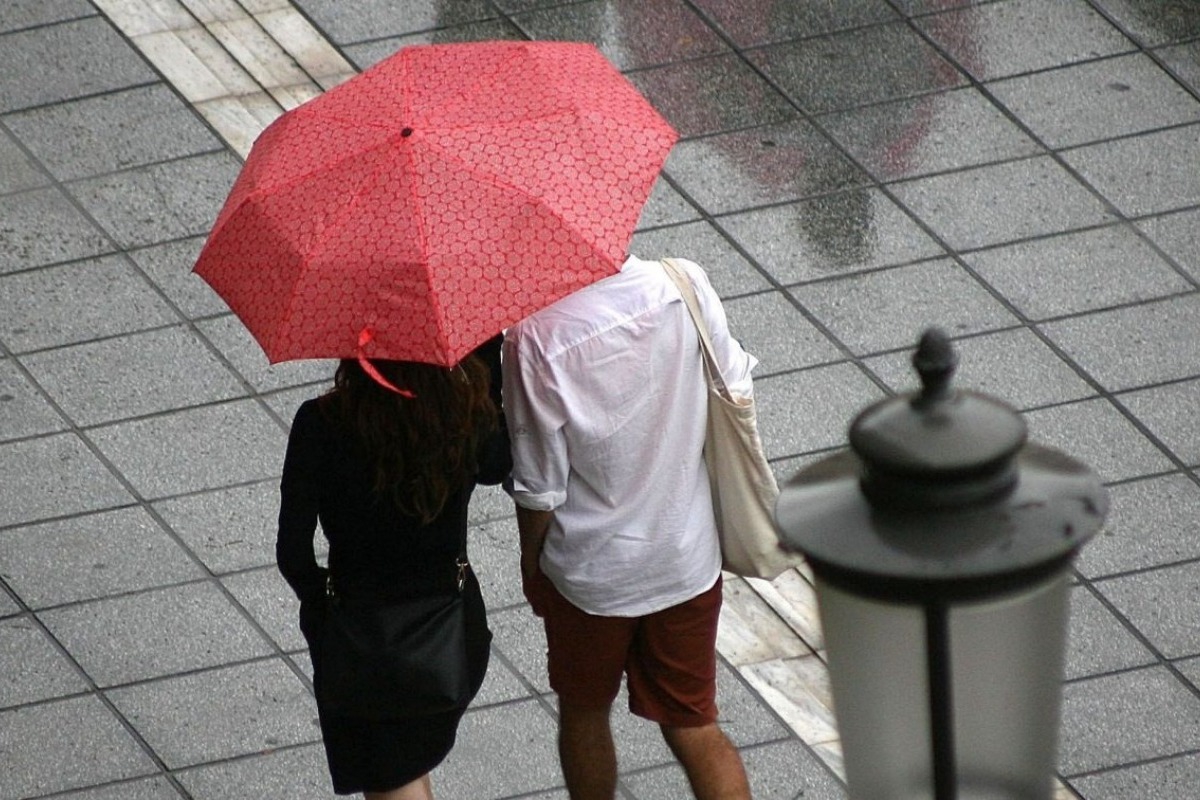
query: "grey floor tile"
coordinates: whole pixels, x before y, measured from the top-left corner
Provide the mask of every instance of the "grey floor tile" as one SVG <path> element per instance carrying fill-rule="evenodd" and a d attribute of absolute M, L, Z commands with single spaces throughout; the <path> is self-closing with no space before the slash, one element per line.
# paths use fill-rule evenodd
<path fill-rule="evenodd" d="M 697 221 L 702 217 L 694 206 L 684 198 L 668 181 L 665 176 L 660 176 L 653 186 L 651 193 L 641 212 L 637 227 L 639 231 L 662 226 Z"/>
<path fill-rule="evenodd" d="M 240 320 L 231 313 L 220 317 L 198 322 L 197 328 L 229 361 L 237 372 L 258 390 L 265 391 L 320 381 L 331 381 L 338 362 L 328 359 L 317 359 L 270 364 L 261 347 Z M 313 397 L 320 392 L 312 391 Z"/>
<path fill-rule="evenodd" d="M 1137 226 L 1195 280 L 1200 281 L 1200 210 L 1190 210 L 1139 220 Z"/>
<path fill-rule="evenodd" d="M 1200 41 L 1160 49 L 1154 52 L 1163 61 L 1176 77 L 1193 90 L 1200 90 Z"/>
<path fill-rule="evenodd" d="M 808 113 L 817 114 L 892 100 L 965 84 L 966 79 L 918 34 L 905 24 L 897 23 L 863 28 L 749 51 L 747 55 L 782 91 Z"/>
<path fill-rule="evenodd" d="M 966 255 L 964 260 L 1028 319 L 1039 320 L 1193 291 L 1193 285 L 1172 268 L 1153 248 L 1129 228 L 1118 225 L 1044 238 Z"/>
<path fill-rule="evenodd" d="M 878 189 L 858 188 L 813 199 L 721 217 L 718 222 L 758 263 L 780 282 L 786 284 L 852 273 L 868 269 L 907 263 L 944 254 L 944 250 L 899 207 Z"/>
<path fill-rule="evenodd" d="M 299 602 L 275 565 L 225 577 L 221 581 L 233 596 L 251 615 L 259 626 L 284 650 L 298 650 L 306 648 L 306 643 L 298 627 Z"/>
<path fill-rule="evenodd" d="M 12 359 L 0 359 L 0 441 L 8 440 L 64 430 L 66 423 L 16 365 Z"/>
<path fill-rule="evenodd" d="M 490 661 L 486 677 L 479 693 L 473 701 L 473 707 L 478 708 L 530 698 L 531 693 L 528 687 L 517 674 L 498 658 L 493 657 Z"/>
<path fill-rule="evenodd" d="M 285 424 L 290 425 L 303 402 L 319 395 L 326 391 L 332 384 L 332 380 L 324 380 L 314 384 L 306 384 L 290 389 L 277 390 L 263 395 L 263 399 Z M 331 369 L 329 378 L 333 378 Z"/>
<path fill-rule="evenodd" d="M 0 217 L 6 222 L 0 230 L 0 273 L 17 271 L 77 259 L 86 258 L 115 251 L 107 237 L 70 202 L 60 189 L 47 188 L 0 196 Z"/>
<path fill-rule="evenodd" d="M 524 33 L 507 19 L 490 19 L 466 23 L 383 39 L 371 39 L 342 48 L 347 59 L 362 71 L 393 54 L 404 46 L 484 41 L 523 41 L 527 38 Z"/>
<path fill-rule="evenodd" d="M 792 738 L 793 734 L 772 711 L 763 705 L 761 698 L 744 683 L 733 668 L 719 659 L 717 674 L 717 701 L 719 712 L 718 723 L 726 735 L 736 747 L 741 748 Z M 653 726 L 658 736 L 657 726 Z"/>
<path fill-rule="evenodd" d="M 176 412 L 170 415 L 111 425 L 91 430 L 89 435 L 143 497 L 154 499 L 234 485 L 279 476 L 286 438 L 274 420 L 253 401 L 245 400 Z"/>
<path fill-rule="evenodd" d="M 51 642 L 39 626 L 26 616 L 9 618 L 0 623 L 0 647 L 4 668 L 0 672 L 0 708 L 59 697 L 84 691 L 89 688 L 76 669 Z"/>
<path fill-rule="evenodd" d="M 1200 103 L 1181 87 L 1149 57 L 1139 53 L 1072 66 L 992 83 L 987 88 L 1043 141 L 1051 148 L 1058 149 L 1200 120 Z"/>
<path fill-rule="evenodd" d="M 882 398 L 884 393 L 853 365 L 845 363 L 762 379 L 754 384 L 759 428 L 769 458 L 781 458 L 844 445 L 849 424 L 856 415 L 870 404 Z"/>
<path fill-rule="evenodd" d="M 557 726 L 549 712 L 535 699 L 521 702 L 472 710 L 466 714 L 460 726 L 456 746 L 434 776 L 436 791 L 448 798 L 502 798 L 563 786 L 555 745 Z M 489 769 L 481 770 L 479 764 L 489 764 Z M 513 753 L 521 753 L 519 758 L 511 757 Z"/>
<path fill-rule="evenodd" d="M 5 487 L 5 502 L 0 504 L 0 527 L 128 504 L 133 499 L 119 481 L 75 434 L 65 433 L 0 445 L 0 484 Z"/>
<path fill-rule="evenodd" d="M 126 508 L 74 517 L 0 531 L 0 558 L 7 581 L 27 605 L 34 609 L 104 597 L 202 577 L 204 573 L 141 507 Z"/>
<path fill-rule="evenodd" d="M 798 114 L 784 97 L 738 56 L 729 55 L 704 58 L 631 73 L 628 77 L 658 111 L 686 138 L 757 125 L 765 125 L 794 118 Z"/>
<path fill-rule="evenodd" d="M 508 520 L 513 519 L 515 512 L 515 506 L 512 500 L 501 486 L 477 486 L 471 500 L 468 519 L 470 525 L 484 522 Z M 504 529 L 498 529 L 500 537 L 497 541 L 510 542 L 516 541 L 508 538 L 509 533 Z M 497 539 L 497 537 L 489 535 L 489 538 Z"/>
<path fill-rule="evenodd" d="M 897 198 L 955 250 L 966 250 L 1106 223 L 1113 219 L 1101 202 L 1050 157 L 1040 157 L 906 181 L 891 186 Z"/>
<path fill-rule="evenodd" d="M 1082 0 L 1066 0 L 1049 4 L 1036 0 L 1010 0 L 918 18 L 916 22 L 965 68 L 981 80 L 1035 71 L 1133 50 L 1135 45 Z"/>
<path fill-rule="evenodd" d="M 845 0 L 835 3 L 769 3 L 760 9 L 729 0 L 696 0 L 695 5 L 713 19 L 738 47 L 750 47 L 787 39 L 805 38 L 895 20 L 896 12 L 883 0 Z"/>
<path fill-rule="evenodd" d="M 923 331 L 932 326 L 940 327 L 953 336 L 1015 326 L 1019 321 L 976 281 L 950 261 L 944 259 L 862 275 L 848 279 L 801 285 L 788 291 L 853 352 L 864 355 L 909 346 L 915 346 Z"/>
<path fill-rule="evenodd" d="M 4 128 L 0 127 L 0 195 L 8 194 L 43 187 L 50 183 L 50 178 L 38 165 L 36 161 L 24 151 L 15 138 L 10 135 Z M 4 121 L 0 119 L 1 127 Z"/>
<path fill-rule="evenodd" d="M 1200 17 L 1191 3 L 1164 3 L 1153 0 L 1098 0 L 1097 5 L 1112 16 L 1118 26 L 1137 41 L 1147 47 L 1200 36 Z"/>
<path fill-rule="evenodd" d="M 593 42 L 620 71 L 631 70 L 713 55 L 727 53 L 729 49 L 717 34 L 680 0 L 589 0 L 567 6 L 547 8 L 513 15 L 512 19 L 531 39 Z"/>
<path fill-rule="evenodd" d="M 217 587 L 208 581 L 78 604 L 40 612 L 39 617 L 99 686 L 105 687 L 217 666 L 224 663 L 268 655 L 273 650 Z"/>
<path fill-rule="evenodd" d="M 138 333 L 27 355 L 22 359 L 31 374 L 71 419 L 83 426 L 98 424 L 243 396 L 246 392 L 241 384 L 192 332 L 181 326 Z"/>
<path fill-rule="evenodd" d="M 102 17 L 96 16 L 35 29 L 6 34 L 0 37 L 0 112 L 12 111 L 155 81 L 157 77 L 136 52 Z M 32 79 L 27 64 L 38 64 L 37 79 Z"/>
<path fill-rule="evenodd" d="M 515 517 L 510 517 L 474 525 L 469 530 L 469 555 L 473 568 L 480 583 L 488 609 L 506 608 L 524 603 L 519 566 L 519 554 L 518 535 Z"/>
<path fill-rule="evenodd" d="M 1195 687 L 1200 687 L 1200 658 L 1178 660 L 1174 665 L 1184 677 L 1188 681 Z"/>
<path fill-rule="evenodd" d="M 69 264 L 0 276 L 0 338 L 10 350 L 18 352 L 79 342 L 177 322 L 179 318 L 158 293 L 122 255 L 110 255 Z"/>
<path fill-rule="evenodd" d="M 1127 800 L 1134 797 L 1159 798 L 1187 798 L 1192 796 L 1200 782 L 1200 755 L 1192 754 L 1077 778 L 1070 781 L 1071 786 L 1088 800 Z"/>
<path fill-rule="evenodd" d="M 694 261 L 704 269 L 713 287 L 722 298 L 771 288 L 769 281 L 708 222 L 694 222 L 661 228 L 635 234 L 629 251 L 645 258 L 678 257 Z"/>
<path fill-rule="evenodd" d="M 130 251 L 129 256 L 184 314 L 189 318 L 226 313 L 229 309 L 225 302 L 208 285 L 204 280 L 191 271 L 198 257 L 205 237 L 193 237 L 186 239 Z"/>
<path fill-rule="evenodd" d="M 1097 398 L 1024 413 L 1030 439 L 1061 451 L 1081 461 L 1097 473 L 1103 482 L 1117 481 L 1170 470 L 1173 466 L 1164 454 L 1145 439 L 1129 421 L 1107 400 Z"/>
<path fill-rule="evenodd" d="M 795 120 L 785 123 L 678 143 L 668 158 L 666 170 L 688 196 L 703 209 L 714 215 L 732 212 L 763 205 L 793 201 L 808 196 L 866 185 L 869 177 L 850 161 L 808 121 Z"/>
<path fill-rule="evenodd" d="M 223 151 L 212 154 L 193 156 L 93 178 L 82 179 L 67 185 L 68 189 L 122 247 L 129 248 L 207 233 L 216 217 L 238 172 L 240 164 L 232 153 Z"/>
<path fill-rule="evenodd" d="M 6 753 L 5 780 L 0 785 L 0 797 L 4 800 L 33 797 L 149 774 L 155 771 L 155 764 L 97 697 L 87 696 L 0 712 L 0 750 Z"/>
<path fill-rule="evenodd" d="M 842 800 L 847 797 L 845 788 L 799 741 L 790 740 L 741 750 L 741 755 L 746 766 L 753 797 L 759 800 Z M 674 764 L 626 776 L 621 780 L 638 800 L 676 800 L 694 797 L 681 767 Z"/>
<path fill-rule="evenodd" d="M 1146 636 L 1150 643 L 1169 659 L 1200 655 L 1200 631 L 1193 622 L 1200 613 L 1200 563 L 1192 562 L 1181 565 L 1161 568 L 1095 582 L 1094 586 L 1107 597 L 1134 626 Z"/>
<path fill-rule="evenodd" d="M 85 0 L 11 0 L 6 6 L 4 19 L 0 24 L 0 31 L 17 30 L 74 18 L 95 15 L 95 8 Z"/>
<path fill-rule="evenodd" d="M 1121 395 L 1119 399 L 1131 412 L 1183 462 L 1188 466 L 1200 464 L 1200 421 L 1195 412 L 1200 402 L 1200 381 L 1193 380 L 1130 393 Z"/>
<path fill-rule="evenodd" d="M 1059 765 L 1062 773 L 1069 776 L 1088 771 L 1119 766 L 1151 758 L 1190 751 L 1200 746 L 1200 700 L 1190 692 L 1163 667 L 1154 667 L 1116 675 L 1088 679 L 1070 683 L 1064 689 Z"/>
<path fill-rule="evenodd" d="M 0 591 L 0 618 L 6 618 L 14 616 L 21 612 L 21 608 L 7 591 Z"/>
<path fill-rule="evenodd" d="M 1156 662 L 1156 657 L 1142 645 L 1126 627 L 1086 588 L 1077 586 L 1072 589 L 1070 626 L 1066 659 L 1065 678 L 1074 679 L 1149 665 Z"/>
<path fill-rule="evenodd" d="M 881 182 L 1035 155 L 1041 152 L 1041 147 L 977 89 L 967 87 L 820 117 L 820 124 Z"/>
<path fill-rule="evenodd" d="M 1200 171 L 1180 168 L 1180 164 L 1192 164 L 1200 161 L 1200 124 L 1160 131 L 1068 150 L 1063 154 L 1066 161 L 1121 211 L 1131 217 L 1176 209 L 1200 203 Z"/>
<path fill-rule="evenodd" d="M 1082 550 L 1077 563 L 1078 570 L 1091 579 L 1200 557 L 1200 539 L 1195 535 L 1196 521 L 1200 516 L 1200 486 L 1185 476 L 1169 475 L 1161 477 L 1121 484 L 1109 488 L 1110 510 L 1102 530 Z"/>
<path fill-rule="evenodd" d="M 956 340 L 952 343 L 960 358 L 953 380 L 956 387 L 986 393 L 1019 409 L 1024 409 L 1082 399 L 1095 395 L 1094 390 L 1029 329 L 1019 328 Z M 912 363 L 914 346 L 905 350 L 867 359 L 863 362 L 893 390 L 906 392 L 920 391 L 920 381 Z"/>
<path fill-rule="evenodd" d="M 167 85 L 155 84 L 6 115 L 4 122 L 57 178 L 63 181 L 116 171 L 195 154 L 223 149 L 223 144 Z"/>
<path fill-rule="evenodd" d="M 290 800 L 333 800 L 337 797 L 333 792 L 327 769 L 323 746 L 318 744 L 271 751 L 252 757 L 184 770 L 177 777 L 193 796 L 205 800 L 243 800 L 250 797 L 271 798 L 286 798 Z"/>
<path fill-rule="evenodd" d="M 726 301 L 725 308 L 731 332 L 748 352 L 758 358 L 759 363 L 754 372 L 756 378 L 787 370 L 791 370 L 839 360 L 843 355 L 781 292 L 769 292 Z"/>
<path fill-rule="evenodd" d="M 278 659 L 207 671 L 109 691 L 107 696 L 172 770 L 219 760 L 254 754 L 286 746 L 318 741 L 319 735 L 315 703 L 307 687 Z"/>
<path fill-rule="evenodd" d="M 63 800 L 179 800 L 182 796 L 170 783 L 166 778 L 154 777 L 107 785 L 108 786 L 69 793 L 61 796 Z"/>
<path fill-rule="evenodd" d="M 547 669 L 545 633 L 541 619 L 537 618 L 526 605 L 489 613 L 489 625 L 493 632 L 493 649 L 501 654 L 537 694 L 550 692 Z"/>
<path fill-rule="evenodd" d="M 324 34 L 338 44 L 439 28 L 487 19 L 495 15 L 487 0 L 464 0 L 449 4 L 435 0 L 410 0 L 401 8 L 389 0 L 363 0 L 357 4 L 354 13 L 346 14 L 338 0 L 296 0 L 295 5 L 303 9 Z"/>
<path fill-rule="evenodd" d="M 1200 339 L 1183 333 L 1200 329 L 1200 296 L 1194 294 L 1122 309 L 1099 312 L 1076 318 L 1042 325 L 1043 332 L 1105 388 L 1114 391 L 1137 388 L 1144 385 L 1200 376 Z"/>
<path fill-rule="evenodd" d="M 272 480 L 158 501 L 153 507 L 184 543 L 209 570 L 218 575 L 237 570 L 273 564 L 275 560 L 274 546 L 277 529 L 279 491 L 277 482 Z"/>

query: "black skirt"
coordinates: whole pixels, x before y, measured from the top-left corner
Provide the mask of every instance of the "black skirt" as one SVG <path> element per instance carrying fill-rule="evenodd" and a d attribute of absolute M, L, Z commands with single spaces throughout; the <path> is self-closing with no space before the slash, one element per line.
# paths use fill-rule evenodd
<path fill-rule="evenodd" d="M 322 708 L 318 699 L 318 712 L 326 755 L 334 792 L 340 795 L 367 792 L 382 792 L 400 788 L 434 769 L 446 758 L 455 742 L 458 727 L 464 710 L 392 720 L 370 720 L 332 715 Z M 486 674 L 490 652 L 491 633 L 487 626 L 484 602 L 475 576 L 469 571 L 463 594 L 468 624 L 467 637 L 472 673 L 472 696 L 478 692 Z M 309 645 L 316 681 L 322 676 L 320 650 L 321 609 L 304 602 L 301 608 L 301 628 Z"/>

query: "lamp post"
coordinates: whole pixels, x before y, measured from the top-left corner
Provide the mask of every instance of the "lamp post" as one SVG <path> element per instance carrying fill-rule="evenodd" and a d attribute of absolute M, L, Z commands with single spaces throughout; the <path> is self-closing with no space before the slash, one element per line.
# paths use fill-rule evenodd
<path fill-rule="evenodd" d="M 1101 527 L 1108 497 L 1097 476 L 1083 464 L 1059 452 L 1027 441 L 1025 424 L 1011 407 L 987 395 L 950 388 L 957 357 L 945 333 L 933 328 L 924 334 L 913 360 L 924 387 L 918 393 L 884 400 L 864 410 L 850 425 L 850 450 L 808 466 L 784 485 L 775 510 L 782 546 L 805 554 L 814 575 L 850 797 L 859 800 L 1043 800 L 1052 796 L 1068 616 L 1069 565 L 1081 546 Z"/>

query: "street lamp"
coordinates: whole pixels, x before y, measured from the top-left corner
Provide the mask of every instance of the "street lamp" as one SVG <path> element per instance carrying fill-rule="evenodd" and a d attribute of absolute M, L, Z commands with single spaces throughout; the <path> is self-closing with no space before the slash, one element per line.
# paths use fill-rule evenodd
<path fill-rule="evenodd" d="M 1052 795 L 1068 615 L 1069 565 L 1081 546 L 1099 529 L 1107 509 L 1107 495 L 1095 473 L 1061 452 L 1026 441 L 1025 423 L 1010 406 L 985 395 L 949 387 L 958 360 L 945 333 L 933 328 L 925 333 L 912 360 L 924 386 L 920 392 L 879 402 L 863 411 L 850 426 L 850 450 L 808 466 L 783 486 L 775 518 L 784 548 L 804 553 L 814 575 L 850 797 L 863 800 L 1044 800 Z"/>

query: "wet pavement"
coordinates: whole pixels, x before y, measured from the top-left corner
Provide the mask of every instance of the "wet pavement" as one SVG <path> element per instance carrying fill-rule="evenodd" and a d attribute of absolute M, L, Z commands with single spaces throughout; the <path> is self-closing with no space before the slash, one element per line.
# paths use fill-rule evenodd
<path fill-rule="evenodd" d="M 1020 408 L 1034 438 L 1090 463 L 1109 486 L 1114 510 L 1076 565 L 1059 764 L 1062 799 L 1200 798 L 1200 416 L 1200 4 L 1192 0 L 847 0 L 829 3 L 758 0 L 408 0 L 96 0 L 0 0 L 0 608 L 0 799 L 61 797 L 113 800 L 330 798 L 295 604 L 272 564 L 276 490 L 287 426 L 298 403 L 328 384 L 328 362 L 269 365 L 240 324 L 189 269 L 253 138 L 271 118 L 407 44 L 501 38 L 594 41 L 682 132 L 632 245 L 640 256 L 682 255 L 703 263 L 724 298 L 734 331 L 761 360 L 756 382 L 763 435 L 780 478 L 844 446 L 848 421 L 867 404 L 916 384 L 907 360 L 920 331 L 935 323 L 952 333 L 962 361 L 957 383 L 994 394 Z M 746 758 L 756 798 L 845 798 L 819 633 L 807 576 L 793 570 L 774 583 L 729 580 L 720 641 L 722 722 Z M 516 529 L 506 498 L 490 489 L 472 507 L 472 545 L 496 632 L 492 672 L 434 786 L 442 800 L 566 797 L 554 752 L 555 702 L 546 685 L 542 636 L 518 589 Z M 618 712 L 623 799 L 687 798 L 685 781 L 653 727 Z"/>

